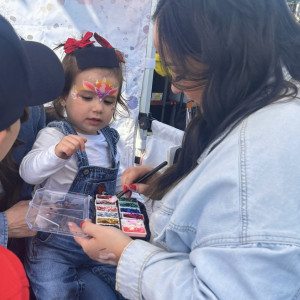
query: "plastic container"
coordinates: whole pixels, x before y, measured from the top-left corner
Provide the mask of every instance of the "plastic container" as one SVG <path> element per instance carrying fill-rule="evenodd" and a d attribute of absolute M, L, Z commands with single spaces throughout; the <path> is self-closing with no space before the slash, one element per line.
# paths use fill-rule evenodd
<path fill-rule="evenodd" d="M 29 205 L 29 209 L 26 216 L 26 220 L 30 229 L 38 231 L 42 231 L 65 235 L 83 237 L 87 235 L 81 231 L 80 223 L 89 217 L 89 205 L 91 197 L 88 195 L 73 193 L 66 193 L 51 191 L 43 188 L 36 191 L 32 200 Z M 78 231 L 74 232 L 71 232 L 68 225 L 68 222 L 74 222 L 78 227 Z"/>

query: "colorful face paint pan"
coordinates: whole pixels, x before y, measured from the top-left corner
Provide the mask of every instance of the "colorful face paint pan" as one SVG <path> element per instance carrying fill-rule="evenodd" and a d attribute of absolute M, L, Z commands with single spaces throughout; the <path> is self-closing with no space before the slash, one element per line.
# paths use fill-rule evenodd
<path fill-rule="evenodd" d="M 147 233 L 144 222 L 144 217 L 141 212 L 139 202 L 134 198 L 127 198 L 123 197 L 114 204 L 110 203 L 110 199 L 114 197 L 107 195 L 101 195 L 97 195 L 95 200 L 96 214 L 96 224 L 104 226 L 113 226 L 122 230 L 126 235 L 133 237 L 139 237 L 143 238 L 146 237 Z"/>

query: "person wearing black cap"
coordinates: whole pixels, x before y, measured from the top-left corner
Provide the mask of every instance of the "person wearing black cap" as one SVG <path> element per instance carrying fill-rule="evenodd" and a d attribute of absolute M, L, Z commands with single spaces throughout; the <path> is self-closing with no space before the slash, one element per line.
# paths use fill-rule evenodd
<path fill-rule="evenodd" d="M 0 16 L 0 58 L 1 62 L 0 77 L 0 162 L 4 159 L 14 143 L 18 135 L 20 128 L 20 119 L 26 112 L 26 107 L 40 105 L 50 101 L 61 93 L 64 85 L 64 75 L 62 66 L 59 60 L 53 51 L 49 48 L 41 43 L 30 41 L 25 41 L 20 39 L 11 25 L 3 16 Z M 28 290 L 28 282 L 21 265 L 13 254 L 2 249 L 0 254 L 1 276 L 1 283 L 5 277 L 5 287 L 1 284 L 0 293 L 0 299 L 27 299 L 29 295 Z M 19 237 L 33 235 L 29 231 L 28 227 L 25 221 L 25 216 L 28 209 L 28 202 L 23 205 L 17 205 L 9 209 L 12 219 L 18 219 L 18 223 L 24 225 L 24 229 L 20 229 L 20 231 L 14 233 Z M 14 227 L 6 217 L 6 213 L 0 213 L 0 245 L 6 246 L 9 236 L 10 226 Z"/>
<path fill-rule="evenodd" d="M 26 182 L 48 190 L 64 193 L 74 193 L 87 194 L 91 196 L 105 191 L 109 195 L 114 195 L 116 191 L 122 190 L 120 180 L 122 172 L 119 167 L 120 154 L 117 150 L 119 135 L 117 131 L 109 126 L 116 113 L 126 114 L 117 110 L 120 104 L 128 112 L 127 105 L 121 95 L 123 79 L 122 68 L 123 59 L 120 53 L 110 46 L 108 42 L 95 33 L 94 38 L 104 47 L 95 47 L 90 39 L 94 35 L 87 31 L 82 40 L 68 39 L 64 45 L 65 55 L 62 61 L 66 79 L 64 90 L 58 98 L 53 101 L 53 105 L 58 121 L 51 122 L 43 129 L 39 133 L 32 149 L 23 159 L 20 166 L 20 175 Z M 27 253 L 25 261 L 25 267 L 33 290 L 37 299 L 79 299 L 109 299 L 123 299 L 115 290 L 115 266 L 103 264 L 100 258 L 98 262 L 91 260 L 74 240 L 74 237 L 39 231 L 37 235 L 27 240 Z M 95 219 L 95 205 L 90 205 L 90 218 Z"/>

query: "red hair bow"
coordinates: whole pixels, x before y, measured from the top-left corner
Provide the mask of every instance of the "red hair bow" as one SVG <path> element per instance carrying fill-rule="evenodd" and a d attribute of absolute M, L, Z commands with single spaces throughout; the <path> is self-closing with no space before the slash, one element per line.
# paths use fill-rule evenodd
<path fill-rule="evenodd" d="M 109 48 L 113 48 L 111 44 L 104 38 L 95 32 L 94 35 L 94 37 L 99 44 L 103 47 Z M 115 52 L 117 56 L 121 62 L 125 63 L 125 61 L 120 53 L 116 50 L 115 51 Z"/>
<path fill-rule="evenodd" d="M 87 32 L 82 39 L 82 40 L 77 41 L 77 40 L 72 38 L 68 38 L 64 46 L 65 53 L 69 54 L 76 50 L 80 48 L 85 48 L 87 45 L 92 44 L 96 41 L 90 41 L 89 39 L 93 36 L 92 32 Z"/>

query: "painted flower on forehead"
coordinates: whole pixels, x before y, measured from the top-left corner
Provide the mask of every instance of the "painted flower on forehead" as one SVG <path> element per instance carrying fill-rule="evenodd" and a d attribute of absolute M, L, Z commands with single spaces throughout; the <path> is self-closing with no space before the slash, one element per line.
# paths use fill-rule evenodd
<path fill-rule="evenodd" d="M 95 84 L 93 84 L 87 81 L 83 81 L 83 89 L 93 91 L 95 92 L 101 103 L 102 99 L 106 96 L 115 95 L 118 93 L 118 88 L 116 88 L 110 83 L 106 81 L 102 80 L 98 80 Z"/>

